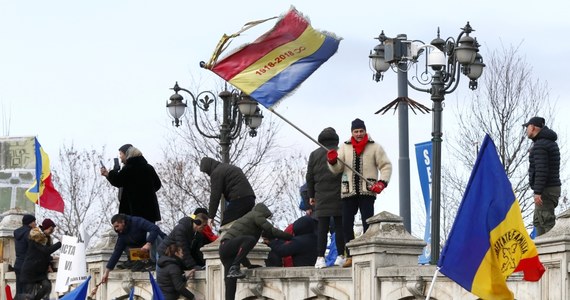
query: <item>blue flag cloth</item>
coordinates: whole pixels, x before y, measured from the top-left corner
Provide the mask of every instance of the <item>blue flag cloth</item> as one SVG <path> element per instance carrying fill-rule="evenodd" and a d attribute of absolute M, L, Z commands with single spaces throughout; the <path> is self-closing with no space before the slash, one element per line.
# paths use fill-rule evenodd
<path fill-rule="evenodd" d="M 151 272 L 148 272 L 153 292 L 153 296 L 152 300 L 165 300 L 165 297 L 164 297 L 160 288 L 157 284 Z"/>
<path fill-rule="evenodd" d="M 470 292 L 483 299 L 514 299 L 514 294 L 507 288 L 506 278 L 514 272 L 524 271 L 523 279 L 529 281 L 538 281 L 541 277 L 545 270 L 539 259 L 535 245 L 529 236 L 524 225 L 519 204 L 493 142 L 490 137 L 486 135 L 480 150 L 453 225 L 438 263 L 441 272 Z"/>
<path fill-rule="evenodd" d="M 88 287 L 91 276 L 89 276 L 84 282 L 75 289 L 72 291 L 68 293 L 61 298 L 59 299 L 66 300 L 85 300 L 87 296 Z"/>
<path fill-rule="evenodd" d="M 134 287 L 132 288 L 131 289 L 129 296 L 129 300 L 134 300 Z"/>

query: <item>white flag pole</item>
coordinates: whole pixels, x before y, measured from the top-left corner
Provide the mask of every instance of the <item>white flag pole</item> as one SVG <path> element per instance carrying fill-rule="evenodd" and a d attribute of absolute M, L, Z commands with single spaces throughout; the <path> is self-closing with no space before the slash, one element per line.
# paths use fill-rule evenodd
<path fill-rule="evenodd" d="M 426 300 L 430 300 L 431 294 L 432 291 L 436 281 L 438 273 L 440 269 L 440 267 L 437 267 L 433 276 L 430 286 L 428 290 L 428 292 L 426 296 Z"/>

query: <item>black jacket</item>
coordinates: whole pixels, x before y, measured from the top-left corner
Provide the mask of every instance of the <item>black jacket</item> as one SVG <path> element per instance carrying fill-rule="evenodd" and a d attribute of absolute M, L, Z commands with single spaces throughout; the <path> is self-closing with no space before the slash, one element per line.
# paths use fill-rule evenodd
<path fill-rule="evenodd" d="M 165 300 L 177 300 L 181 296 L 182 296 L 188 299 L 194 299 L 194 295 L 186 288 L 186 278 L 184 277 L 183 266 L 183 262 L 178 257 L 162 256 L 158 261 L 159 268 L 157 271 L 157 282 L 164 296 Z"/>
<path fill-rule="evenodd" d="M 226 201 L 237 201 L 241 198 L 249 197 L 253 196 L 255 199 L 255 194 L 251 185 L 240 167 L 229 164 L 220 162 L 208 157 L 204 157 L 201 161 L 200 166 L 200 170 L 210 176 L 211 188 L 211 193 L 208 212 L 209 212 L 209 218 L 213 219 L 216 215 L 221 197 L 224 196 Z"/>
<path fill-rule="evenodd" d="M 16 260 L 13 267 L 17 270 L 21 270 L 27 252 L 29 239 L 29 235 L 31 228 L 29 225 L 24 225 L 19 228 L 15 230 L 13 234 L 15 238 L 15 248 Z"/>
<path fill-rule="evenodd" d="M 158 203 L 156 193 L 161 187 L 161 182 L 154 168 L 149 164 L 143 156 L 136 156 L 128 159 L 121 170 L 110 170 L 107 178 L 110 183 L 116 187 L 122 188 L 119 209 L 119 213 L 123 213 L 129 215 L 142 217 L 152 222 L 160 221 L 161 217 Z"/>
<path fill-rule="evenodd" d="M 40 229 L 36 227 L 30 231 L 29 242 L 25 259 L 23 263 L 20 275 L 22 283 L 36 283 L 47 279 L 48 267 L 51 260 L 51 254 L 56 251 L 61 247 L 61 241 L 50 246 L 46 245 L 47 241 L 47 237 L 45 235 Z"/>
<path fill-rule="evenodd" d="M 198 264 L 195 257 L 193 257 L 193 249 L 195 248 L 195 244 L 204 244 L 201 240 L 204 237 L 193 229 L 193 220 L 189 217 L 183 217 L 170 233 L 163 241 L 158 248 L 159 255 L 163 255 L 167 247 L 173 244 L 179 245 L 183 250 L 184 255 L 182 260 L 184 269 L 190 269 Z M 204 264 L 201 264 L 202 267 Z"/>
<path fill-rule="evenodd" d="M 289 241 L 284 243 L 278 240 L 272 241 L 269 245 L 271 249 L 281 257 L 292 256 L 293 262 L 293 266 L 297 267 L 300 266 L 314 266 L 317 258 L 317 237 L 315 233 L 316 221 L 308 216 L 303 216 L 295 221 L 293 224 L 294 237 Z"/>
<path fill-rule="evenodd" d="M 561 186 L 560 175 L 559 177 L 560 163 L 560 153 L 559 148 L 556 142 L 557 138 L 557 134 L 552 130 L 545 126 L 541 130 L 533 139 L 533 144 L 529 151 L 529 183 L 535 194 L 541 195 L 545 187 Z"/>
<path fill-rule="evenodd" d="M 341 216 L 342 203 L 341 196 L 341 185 L 342 173 L 336 174 L 332 173 L 329 168 L 327 162 L 327 150 L 319 147 L 310 154 L 306 173 L 307 189 L 309 198 L 315 198 L 316 202 L 315 209 L 315 214 L 317 218 L 335 216 Z M 339 138 L 333 128 L 328 128 L 319 133 L 318 140 L 321 144 L 329 149 L 338 149 Z"/>
<path fill-rule="evenodd" d="M 272 214 L 270 210 L 262 203 L 256 204 L 252 210 L 234 222 L 223 237 L 222 240 L 231 239 L 240 236 L 246 235 L 254 237 L 257 241 L 261 237 L 261 233 L 265 231 L 270 236 L 274 238 L 280 238 L 290 240 L 293 236 L 276 228 L 267 220 Z"/>

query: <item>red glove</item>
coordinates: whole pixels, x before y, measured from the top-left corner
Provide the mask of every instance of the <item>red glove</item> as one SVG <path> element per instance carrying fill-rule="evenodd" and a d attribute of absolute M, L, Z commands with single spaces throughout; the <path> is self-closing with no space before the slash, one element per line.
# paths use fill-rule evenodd
<path fill-rule="evenodd" d="M 374 192 L 372 193 L 380 194 L 386 187 L 386 183 L 382 181 L 378 181 L 370 187 L 370 191 Z"/>
<path fill-rule="evenodd" d="M 333 165 L 337 163 L 338 153 L 335 149 L 332 149 L 327 152 L 327 160 L 329 164 Z"/>

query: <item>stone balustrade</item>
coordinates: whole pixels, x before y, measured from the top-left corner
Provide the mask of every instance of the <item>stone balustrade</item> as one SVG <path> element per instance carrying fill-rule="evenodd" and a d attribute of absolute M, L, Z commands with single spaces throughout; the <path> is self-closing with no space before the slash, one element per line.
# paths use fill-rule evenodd
<path fill-rule="evenodd" d="M 367 220 L 370 225 L 368 231 L 348 244 L 353 258 L 353 268 L 336 267 L 321 269 L 310 267 L 280 268 L 262 268 L 246 270 L 247 278 L 238 281 L 236 299 L 293 299 L 384 300 L 401 300 L 424 299 L 436 271 L 435 266 L 421 266 L 416 263 L 426 243 L 406 232 L 400 217 L 387 212 L 382 212 Z M 548 270 L 539 282 L 524 282 L 521 274 L 513 274 L 508 281 L 508 286 L 515 294 L 515 299 L 570 299 L 568 273 L 570 253 L 570 212 L 561 213 L 555 227 L 548 233 L 535 240 L 542 262 Z M 200 299 L 214 300 L 223 299 L 223 270 L 218 253 L 218 243 L 215 242 L 202 248 L 207 263 L 206 270 L 196 272 L 195 278 L 189 281 L 188 288 Z M 99 287 L 94 298 L 100 300 L 127 299 L 132 286 L 138 299 L 151 299 L 152 293 L 147 273 L 115 270 L 110 273 L 109 282 Z M 0 226 L 0 237 L 2 241 L 3 260 L 0 272 L 0 287 L 4 290 L 5 285 L 14 286 L 15 276 L 7 267 L 14 262 L 12 231 L 20 225 L 22 212 L 10 211 L 2 215 Z M 88 272 L 92 277 L 90 284 L 90 292 L 99 281 L 111 254 L 116 238 L 115 232 L 109 231 L 87 255 Z M 438 300 L 473 299 L 477 298 L 443 275 L 438 273 L 431 297 Z M 262 264 L 270 249 L 263 244 L 258 244 L 247 257 L 255 264 Z M 50 274 L 50 278 L 55 280 L 55 274 Z M 7 299 L 3 293 L 0 300 Z M 57 299 L 55 293 L 51 297 Z"/>

